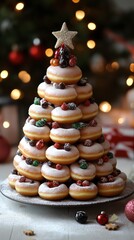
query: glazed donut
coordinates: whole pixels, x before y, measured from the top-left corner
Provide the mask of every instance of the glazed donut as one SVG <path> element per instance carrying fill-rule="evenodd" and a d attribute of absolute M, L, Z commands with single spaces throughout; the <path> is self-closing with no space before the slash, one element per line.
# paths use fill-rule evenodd
<path fill-rule="evenodd" d="M 42 106 L 39 102 L 39 104 L 35 104 L 35 103 L 30 106 L 28 110 L 28 113 L 30 117 L 36 120 L 44 119 L 44 117 L 47 121 L 51 121 L 51 112 L 53 109 L 53 107 L 47 103 L 43 98 L 42 101 L 43 103 L 44 101 L 44 106 L 42 102 Z"/>
<path fill-rule="evenodd" d="M 50 80 L 45 76 L 44 77 L 44 82 L 40 83 L 37 88 L 37 92 L 40 97 L 43 98 L 45 97 L 45 92 L 46 88 L 52 85 Z"/>
<path fill-rule="evenodd" d="M 46 179 L 52 181 L 54 180 L 59 182 L 63 182 L 67 181 L 70 177 L 70 172 L 69 167 L 64 165 L 58 164 L 53 164 L 49 162 L 47 162 L 43 164 L 41 170 L 42 176 Z"/>
<path fill-rule="evenodd" d="M 94 183 L 90 182 L 89 183 L 89 184 L 85 186 L 81 185 L 79 185 L 76 183 L 71 184 L 69 188 L 69 194 L 73 199 L 80 200 L 89 200 L 95 198 L 97 196 L 98 190 L 97 186 Z M 85 182 L 84 180 L 83 182 Z"/>
<path fill-rule="evenodd" d="M 56 105 L 60 105 L 64 102 L 68 103 L 69 102 L 74 102 L 77 96 L 77 94 L 74 88 L 70 87 L 71 86 L 66 86 L 62 83 L 58 84 L 53 84 L 52 86 L 48 87 L 47 88 L 45 91 L 45 99 L 50 102 Z"/>
<path fill-rule="evenodd" d="M 69 66 L 65 68 L 61 68 L 60 66 L 52 66 L 52 65 L 48 67 L 46 73 L 47 77 L 53 82 L 59 83 L 62 82 L 65 84 L 74 84 L 78 82 L 82 76 L 82 72 L 80 68 L 76 65 L 77 66 L 71 67 Z"/>
<path fill-rule="evenodd" d="M 38 190 L 40 183 L 38 181 L 34 181 L 30 179 L 23 177 L 20 178 L 20 179 L 15 182 L 15 188 L 18 193 L 25 196 L 34 196 L 38 195 Z"/>
<path fill-rule="evenodd" d="M 21 153 L 27 158 L 35 159 L 43 162 L 46 160 L 46 154 L 45 156 L 46 147 L 43 141 L 41 140 L 37 141 L 26 139 L 26 137 L 23 137 L 19 143 L 18 147 Z"/>
<path fill-rule="evenodd" d="M 18 164 L 23 160 L 23 155 L 21 154 L 16 154 L 13 159 L 13 166 L 17 169 Z"/>
<path fill-rule="evenodd" d="M 69 105 L 70 107 L 71 103 L 69 104 L 63 103 L 61 107 L 56 107 L 56 108 L 52 110 L 51 114 L 52 120 L 58 122 L 58 123 L 62 123 L 64 124 L 77 122 L 81 120 L 82 118 L 82 113 L 80 109 L 74 105 L 75 106 L 74 109 L 70 109 Z M 68 109 L 63 110 L 64 108 L 65 105 L 67 108 Z"/>
<path fill-rule="evenodd" d="M 107 178 L 106 177 L 102 177 L 98 183 L 97 185 L 98 187 L 98 192 L 100 196 L 109 197 L 111 197 L 119 195 L 122 193 L 125 187 L 125 182 L 122 178 L 118 177 L 113 178 L 112 181 L 105 180 L 103 180 Z"/>
<path fill-rule="evenodd" d="M 68 195 L 69 190 L 68 189 L 66 185 L 62 183 L 60 184 L 56 181 L 52 181 L 54 182 L 45 182 L 40 185 L 38 191 L 39 196 L 44 199 L 47 200 L 60 200 L 66 198 Z"/>
<path fill-rule="evenodd" d="M 87 83 L 84 85 L 78 85 L 80 81 L 77 83 L 78 84 L 74 86 L 74 90 L 75 89 L 77 94 L 76 103 L 78 104 L 83 102 L 89 99 L 93 94 L 92 90 L 92 86 L 88 83 Z"/>
<path fill-rule="evenodd" d="M 46 153 L 46 158 L 54 163 L 64 164 L 68 164 L 67 165 L 72 163 L 76 161 L 79 157 L 79 153 L 78 149 L 74 146 L 72 145 L 68 147 L 67 148 L 65 143 L 64 147 L 65 146 L 64 148 L 60 147 L 58 143 L 55 143 L 55 144 L 47 148 Z M 57 147 L 58 145 L 58 149 Z"/>
<path fill-rule="evenodd" d="M 86 101 L 82 104 L 81 104 L 78 106 L 82 113 L 82 121 L 88 121 L 97 116 L 98 112 L 98 105 L 90 99 Z"/>
<path fill-rule="evenodd" d="M 32 140 L 44 139 L 43 140 L 45 141 L 43 142 L 48 142 L 50 139 L 49 134 L 50 136 L 50 130 L 48 126 L 46 125 L 47 123 L 45 119 L 41 119 L 37 121 L 33 119 L 32 119 L 29 117 L 26 121 L 23 127 L 23 131 L 26 137 L 27 137 Z"/>
<path fill-rule="evenodd" d="M 17 169 L 19 173 L 27 178 L 34 180 L 35 180 L 39 181 L 43 179 L 43 177 L 41 173 L 41 166 L 42 166 L 37 160 L 27 159 L 25 160 L 20 162 L 18 166 L 17 165 Z"/>
<path fill-rule="evenodd" d="M 95 142 L 94 144 L 92 141 L 87 139 L 87 140 L 84 141 L 86 142 L 77 145 L 77 149 L 78 147 L 80 157 L 85 159 L 88 160 L 95 160 L 103 156 L 104 152 L 103 147 L 102 148 L 101 144 Z"/>
<path fill-rule="evenodd" d="M 90 121 L 88 125 L 80 129 L 80 141 L 85 141 L 87 139 L 95 140 L 101 136 L 102 134 L 102 127 L 97 123 L 98 122 L 94 119 Z"/>
<path fill-rule="evenodd" d="M 62 143 L 74 143 L 80 139 L 80 131 L 78 129 L 72 128 L 63 128 L 59 127 L 57 128 L 52 128 L 50 131 L 50 139 L 51 137 L 52 141 Z"/>
<path fill-rule="evenodd" d="M 9 174 L 8 178 L 8 182 L 11 188 L 15 189 L 15 182 L 21 178 L 22 177 L 15 168 L 12 172 L 12 173 Z"/>
<path fill-rule="evenodd" d="M 85 161 L 86 160 L 81 159 L 80 161 L 79 159 L 79 162 L 72 163 L 70 166 L 71 176 L 72 179 L 76 181 L 79 180 L 85 180 L 85 179 L 90 181 L 95 178 L 96 173 L 96 169 L 94 165 L 90 163 Z"/>
<path fill-rule="evenodd" d="M 97 162 L 96 164 L 95 162 L 96 171 L 96 175 L 97 177 L 106 176 L 112 173 L 113 171 L 113 167 L 111 163 L 109 162 L 104 162 L 103 159 L 99 159 Z"/>

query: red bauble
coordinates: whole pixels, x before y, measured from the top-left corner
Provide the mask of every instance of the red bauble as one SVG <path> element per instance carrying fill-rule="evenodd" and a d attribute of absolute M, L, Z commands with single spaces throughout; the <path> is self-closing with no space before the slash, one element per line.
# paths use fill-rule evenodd
<path fill-rule="evenodd" d="M 5 162 L 8 158 L 10 153 L 11 148 L 10 145 L 6 139 L 2 136 L 0 136 L 0 163 L 1 163 Z"/>
<path fill-rule="evenodd" d="M 22 53 L 16 50 L 14 50 L 10 52 L 9 55 L 9 59 L 12 64 L 18 65 L 22 63 L 24 59 L 24 57 Z"/>
<path fill-rule="evenodd" d="M 126 204 L 125 209 L 125 214 L 128 219 L 133 222 L 134 222 L 134 199 L 131 200 Z"/>
<path fill-rule="evenodd" d="M 108 216 L 103 210 L 97 217 L 96 219 L 97 221 L 100 225 L 104 225 L 108 223 Z"/>
<path fill-rule="evenodd" d="M 38 60 L 42 59 L 44 55 L 43 47 L 39 45 L 38 46 L 34 46 L 34 44 L 29 50 L 30 55 L 35 59 Z"/>

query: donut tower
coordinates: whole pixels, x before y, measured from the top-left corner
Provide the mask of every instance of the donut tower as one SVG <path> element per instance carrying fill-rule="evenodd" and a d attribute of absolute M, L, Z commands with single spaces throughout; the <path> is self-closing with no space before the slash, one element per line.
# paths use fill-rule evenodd
<path fill-rule="evenodd" d="M 74 47 L 72 41 L 77 32 L 68 30 L 66 23 L 63 23 L 60 31 L 51 33 L 57 38 L 54 55 L 50 62 L 50 66 L 46 69 L 46 74 L 37 89 L 37 95 L 28 110 L 28 117 L 23 127 L 24 136 L 20 141 L 18 145 L 18 149 L 14 157 L 13 162 L 14 169 L 8 176 L 9 185 L 20 194 L 26 196 L 37 196 L 47 200 L 56 200 L 71 199 L 84 201 L 96 198 L 97 196 L 108 197 L 112 197 L 121 194 L 125 187 L 126 179 L 126 174 L 117 169 L 117 163 L 116 159 L 110 150 L 110 144 L 105 138 L 102 132 L 102 128 L 97 119 L 98 111 L 98 106 L 93 97 L 93 89 L 87 78 L 83 77 L 82 71 L 77 65 L 77 58 L 72 52 Z"/>

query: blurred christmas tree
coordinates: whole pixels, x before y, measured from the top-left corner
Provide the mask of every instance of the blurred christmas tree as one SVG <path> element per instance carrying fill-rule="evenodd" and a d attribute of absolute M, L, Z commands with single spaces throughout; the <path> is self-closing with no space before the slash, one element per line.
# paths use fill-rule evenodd
<path fill-rule="evenodd" d="M 133 40 L 134 18 L 134 9 L 130 11 L 119 11 L 111 0 L 98 0 L 94 1 L 90 0 L 58 0 L 60 1 L 52 0 L 32 0 L 20 2 L 16 0 L 6 0 L 0 2 L 0 44 L 1 48 L 0 53 L 0 97 L 5 95 L 22 102 L 28 107 L 36 94 L 38 84 L 41 82 L 51 59 L 55 43 L 55 39 L 51 34 L 52 31 L 60 30 L 62 23 L 66 21 L 69 30 L 78 31 L 78 34 L 73 41 L 75 42 L 75 53 L 78 59 L 78 64 L 81 68 L 83 72 L 89 79 L 94 88 L 94 94 L 97 102 L 99 103 L 104 100 L 114 104 L 122 94 L 132 87 L 134 79 L 134 44 Z"/>

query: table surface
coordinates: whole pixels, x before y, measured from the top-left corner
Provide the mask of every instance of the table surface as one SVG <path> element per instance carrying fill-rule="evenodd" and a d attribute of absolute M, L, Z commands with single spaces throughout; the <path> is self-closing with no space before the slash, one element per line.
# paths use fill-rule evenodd
<path fill-rule="evenodd" d="M 133 195 L 126 199 L 115 202 L 108 203 L 85 207 L 86 206 L 66 207 L 57 207 L 43 206 L 24 204 L 10 200 L 1 194 L 0 195 L 0 239 L 3 240 L 69 240 L 87 240 L 91 239 L 104 240 L 130 240 L 134 239 L 134 223 L 130 222 L 126 217 L 124 213 L 124 208 L 126 204 L 129 200 L 134 198 L 134 195 Z M 115 213 L 118 217 L 117 223 L 119 224 L 119 229 L 115 231 L 111 231 L 107 230 L 104 226 L 99 225 L 96 221 L 96 217 L 101 211 L 105 211 L 109 216 Z M 117 159 L 117 167 L 123 171 L 129 176 L 131 170 L 134 165 L 134 160 L 126 159 Z M 0 184 L 5 180 L 13 168 L 12 162 L 8 162 L 10 163 L 0 164 Z M 79 224 L 75 219 L 75 213 L 80 210 L 84 210 L 88 215 L 88 220 L 86 224 Z M 36 234 L 33 236 L 26 236 L 23 232 L 27 230 L 32 230 Z"/>

